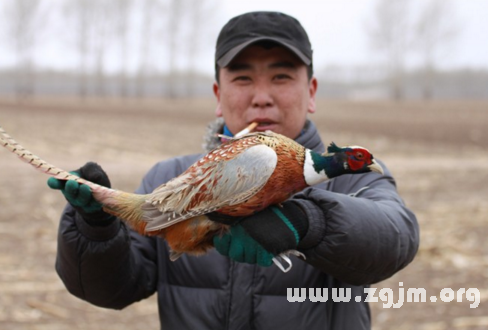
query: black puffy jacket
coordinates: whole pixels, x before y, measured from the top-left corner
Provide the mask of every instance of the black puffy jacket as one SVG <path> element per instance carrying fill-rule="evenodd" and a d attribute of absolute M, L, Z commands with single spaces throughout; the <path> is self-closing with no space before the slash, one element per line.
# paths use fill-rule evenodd
<path fill-rule="evenodd" d="M 418 225 L 414 214 L 407 209 L 398 194 L 391 174 L 387 169 L 384 176 L 374 173 L 341 176 L 327 183 L 309 188 L 293 197 L 302 204 L 309 218 L 309 231 L 300 244 L 298 249 L 306 255 L 306 262 L 292 257 L 293 267 L 289 273 L 283 273 L 274 265 L 267 268 L 235 262 L 213 250 L 203 257 L 189 257 L 185 255 L 173 263 L 168 258 L 168 247 L 162 239 L 139 236 L 118 220 L 107 227 L 90 227 L 68 204 L 62 216 L 59 231 L 56 270 L 70 292 L 76 296 L 98 306 L 119 309 L 151 295 L 157 290 L 162 329 L 257 329 L 316 329 L 353 330 L 371 329 L 369 305 L 364 302 L 364 287 L 390 277 L 409 263 L 417 251 L 419 240 Z M 145 177 L 137 193 L 148 193 L 163 183 L 180 174 L 202 155 L 193 155 L 170 159 L 156 164 Z M 309 298 L 302 302 L 288 302 L 286 288 L 329 288 L 328 302 L 312 302 Z M 308 121 L 304 131 L 297 141 L 303 145 L 318 152 L 324 152 L 324 147 L 313 124 Z M 333 302 L 331 289 L 350 288 L 351 302 Z M 361 302 L 354 301 L 361 295 Z"/>

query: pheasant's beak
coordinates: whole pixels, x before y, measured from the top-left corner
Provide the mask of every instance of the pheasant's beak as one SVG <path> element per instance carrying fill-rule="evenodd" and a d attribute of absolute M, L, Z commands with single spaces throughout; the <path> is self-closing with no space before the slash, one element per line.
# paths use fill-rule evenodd
<path fill-rule="evenodd" d="M 382 174 L 383 176 L 384 172 L 384 171 L 381 165 L 373 159 L 372 162 L 372 164 L 368 165 L 368 167 L 372 172 L 376 172 Z"/>

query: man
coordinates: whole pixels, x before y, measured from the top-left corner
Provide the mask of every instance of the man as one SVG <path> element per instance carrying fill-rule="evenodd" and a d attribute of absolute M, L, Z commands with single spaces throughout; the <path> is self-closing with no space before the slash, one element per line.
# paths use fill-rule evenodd
<path fill-rule="evenodd" d="M 412 261 L 418 247 L 418 226 L 415 217 L 405 206 L 397 193 L 392 176 L 385 167 L 385 174 L 344 175 L 328 183 L 308 188 L 283 203 L 282 218 L 267 209 L 239 222 L 233 226 L 230 234 L 214 238 L 216 249 L 201 257 L 183 256 L 175 262 L 169 261 L 167 244 L 161 239 L 141 236 L 129 230 L 121 221 L 103 212 L 86 187 L 71 181 L 65 185 L 54 179 L 49 180 L 50 187 L 62 190 L 69 202 L 61 218 L 58 242 L 57 271 L 71 293 L 98 306 L 119 309 L 158 292 L 159 311 L 162 329 L 370 329 L 370 313 L 364 288 L 391 276 Z M 220 33 L 216 49 L 216 81 L 214 91 L 217 101 L 217 121 L 209 133 L 209 148 L 220 142 L 212 137 L 216 131 L 234 135 L 252 122 L 259 122 L 258 130 L 272 130 L 292 138 L 303 145 L 318 152 L 324 152 L 324 146 L 313 123 L 307 119 L 307 114 L 315 112 L 316 79 L 313 75 L 312 50 L 306 33 L 298 21 L 284 14 L 271 12 L 256 12 L 242 15 L 230 20 Z M 145 177 L 136 192 L 147 194 L 163 183 L 180 174 L 202 155 L 190 155 L 157 163 Z M 288 302 L 286 288 L 329 288 L 328 302 Z M 271 264 L 270 257 L 294 248 L 304 254 L 306 261 L 293 257 L 293 268 L 286 274 Z M 78 171 L 82 177 L 109 186 L 108 177 L 98 165 L 89 163 Z M 333 289 L 351 289 L 351 301 L 334 303 L 332 296 Z"/>

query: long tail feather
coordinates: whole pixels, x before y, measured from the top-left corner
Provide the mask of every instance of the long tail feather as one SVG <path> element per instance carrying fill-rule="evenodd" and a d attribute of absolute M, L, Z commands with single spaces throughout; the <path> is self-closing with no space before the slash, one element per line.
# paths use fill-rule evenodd
<path fill-rule="evenodd" d="M 136 195 L 105 187 L 79 177 L 55 166 L 45 161 L 26 149 L 15 140 L 0 126 L 0 144 L 7 149 L 18 156 L 21 160 L 29 164 L 38 170 L 55 178 L 61 180 L 74 180 L 78 183 L 88 185 L 92 190 L 94 198 L 102 204 L 106 212 L 122 218 L 130 225 L 140 233 L 144 233 L 146 223 L 143 219 L 142 205 L 145 203 L 146 195 Z"/>
<path fill-rule="evenodd" d="M 38 170 L 44 173 L 54 177 L 61 180 L 74 180 L 80 183 L 90 185 L 97 185 L 94 183 L 90 182 L 70 173 L 51 164 L 45 161 L 28 150 L 26 149 L 15 140 L 0 126 L 0 142 L 2 146 L 9 150 L 13 153 L 17 155 L 21 160 L 29 164 Z"/>

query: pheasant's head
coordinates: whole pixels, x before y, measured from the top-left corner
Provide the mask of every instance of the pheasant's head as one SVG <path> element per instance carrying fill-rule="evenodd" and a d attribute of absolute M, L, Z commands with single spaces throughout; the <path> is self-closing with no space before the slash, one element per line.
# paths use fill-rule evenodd
<path fill-rule="evenodd" d="M 376 172 L 382 174 L 384 174 L 383 170 L 380 164 L 375 161 L 373 155 L 365 148 L 358 146 L 338 147 L 333 141 L 326 151 L 328 152 L 322 156 L 328 157 L 332 157 L 330 165 L 332 166 L 334 171 L 338 174 L 349 174 L 371 172 Z"/>
<path fill-rule="evenodd" d="M 356 146 L 338 147 L 335 143 L 331 143 L 325 154 L 319 154 L 309 150 L 305 153 L 304 172 L 305 182 L 310 186 L 344 174 L 351 174 L 371 172 L 384 173 L 380 164 L 375 161 L 372 154 L 365 148 Z"/>

